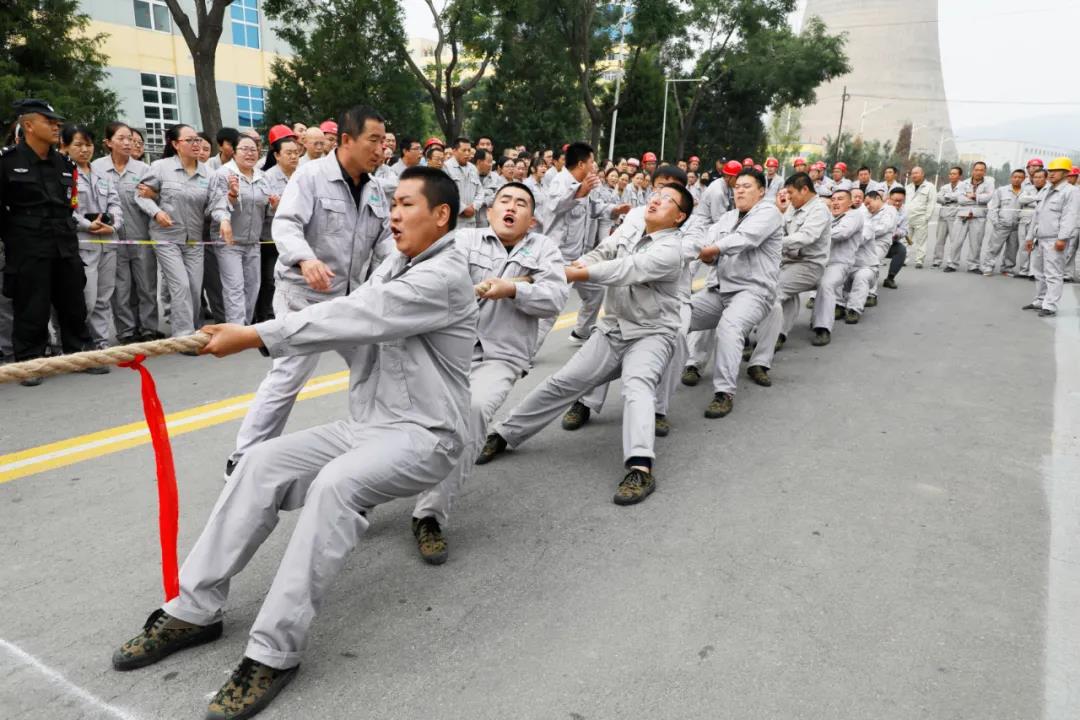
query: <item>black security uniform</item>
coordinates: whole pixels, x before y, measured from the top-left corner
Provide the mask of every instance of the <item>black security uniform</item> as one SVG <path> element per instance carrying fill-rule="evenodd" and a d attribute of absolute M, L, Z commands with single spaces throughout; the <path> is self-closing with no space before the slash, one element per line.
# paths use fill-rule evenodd
<path fill-rule="evenodd" d="M 6 265 L 3 271 L 3 293 L 12 300 L 14 317 L 12 341 L 15 360 L 20 361 L 42 356 L 46 348 L 51 307 L 57 311 L 64 352 L 79 352 L 90 345 L 83 292 L 86 279 L 79 253 L 72 199 L 77 196 L 76 165 L 52 147 L 44 159 L 21 140 L 17 145 L 5 148 L 0 153 L 0 232 L 6 251 Z"/>

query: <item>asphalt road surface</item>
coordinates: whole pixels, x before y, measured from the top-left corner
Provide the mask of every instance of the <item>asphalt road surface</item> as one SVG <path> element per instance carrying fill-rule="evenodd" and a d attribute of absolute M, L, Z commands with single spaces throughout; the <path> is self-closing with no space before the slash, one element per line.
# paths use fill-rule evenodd
<path fill-rule="evenodd" d="M 877 720 L 1023 720 L 1080 717 L 1080 580 L 1078 459 L 1080 329 L 1074 288 L 1068 285 L 1058 318 L 1044 321 L 1020 309 L 1034 291 L 1028 281 L 908 268 L 857 327 L 838 324 L 830 347 L 811 347 L 807 310 L 773 368 L 771 389 L 741 381 L 733 414 L 719 421 L 702 418 L 711 387 L 679 388 L 670 417 L 674 432 L 657 443 L 658 491 L 642 505 L 621 509 L 610 501 L 621 474 L 619 399 L 575 434 L 551 426 L 517 451 L 477 470 L 457 504 L 450 529 L 451 560 L 437 569 L 419 561 L 409 529 L 410 501 L 384 505 L 328 595 L 299 675 L 264 715 L 268 718 L 671 720 L 690 718 Z M 161 597 L 153 455 L 142 435 L 138 377 L 118 368 L 104 378 L 80 375 L 51 379 L 39 388 L 0 387 L 0 718 L 197 718 L 237 661 L 296 518 L 287 516 L 233 586 L 222 640 L 124 675 L 109 668 L 112 649 L 135 633 Z M 181 501 L 180 558 L 193 543 L 219 491 L 246 393 L 254 391 L 269 361 L 250 353 L 224 360 L 175 356 L 148 361 L 167 412 L 179 414 L 173 439 Z M 341 378 L 333 375 L 293 411 L 291 431 L 338 418 L 347 411 Z M 564 321 L 500 414 L 571 355 Z M 318 375 L 341 372 L 340 358 L 326 356 Z"/>

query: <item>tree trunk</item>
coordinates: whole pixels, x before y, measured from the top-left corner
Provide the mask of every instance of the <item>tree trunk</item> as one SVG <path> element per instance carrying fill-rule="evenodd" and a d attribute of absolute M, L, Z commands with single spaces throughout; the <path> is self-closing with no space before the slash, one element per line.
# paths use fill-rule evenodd
<path fill-rule="evenodd" d="M 193 53 L 193 62 L 195 71 L 196 91 L 202 125 L 201 129 L 213 139 L 222 125 L 221 112 L 215 81 L 216 43 L 206 52 Z"/>
<path fill-rule="evenodd" d="M 192 58 L 196 82 L 196 90 L 203 130 L 213 138 L 222 125 L 220 108 L 215 82 L 216 49 L 223 29 L 223 18 L 225 9 L 233 0 L 213 0 L 208 8 L 205 0 L 197 0 L 195 4 L 196 27 L 192 27 L 190 19 L 177 0 L 165 0 L 173 20 L 181 32 Z"/>

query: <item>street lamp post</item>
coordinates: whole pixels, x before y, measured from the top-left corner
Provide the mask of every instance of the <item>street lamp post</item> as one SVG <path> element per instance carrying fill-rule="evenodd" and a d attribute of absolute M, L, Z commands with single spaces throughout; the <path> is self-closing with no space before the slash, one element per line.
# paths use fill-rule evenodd
<path fill-rule="evenodd" d="M 705 75 L 697 78 L 665 78 L 665 95 L 663 109 L 663 115 L 660 160 L 663 161 L 665 153 L 667 109 L 668 101 L 668 87 L 670 83 L 683 82 L 707 82 L 709 78 Z"/>
<path fill-rule="evenodd" d="M 622 14 L 620 24 L 620 38 L 619 42 L 620 60 L 620 65 L 618 73 L 616 77 L 616 86 L 614 100 L 614 107 L 612 115 L 611 128 L 609 138 L 608 159 L 612 160 L 614 156 L 615 137 L 622 77 L 624 73 L 625 57 L 622 53 L 625 40 L 625 27 L 629 17 L 627 12 L 628 4 L 624 3 L 622 6 Z"/>

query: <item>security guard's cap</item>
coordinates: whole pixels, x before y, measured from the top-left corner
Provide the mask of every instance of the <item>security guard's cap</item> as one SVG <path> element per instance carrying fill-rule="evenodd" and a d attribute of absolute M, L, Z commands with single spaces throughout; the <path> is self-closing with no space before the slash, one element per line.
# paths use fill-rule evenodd
<path fill-rule="evenodd" d="M 32 113 L 40 114 L 48 118 L 61 121 L 66 120 L 62 115 L 58 114 L 52 106 L 44 100 L 29 98 L 14 103 L 13 108 L 17 115 L 34 114 Z"/>

